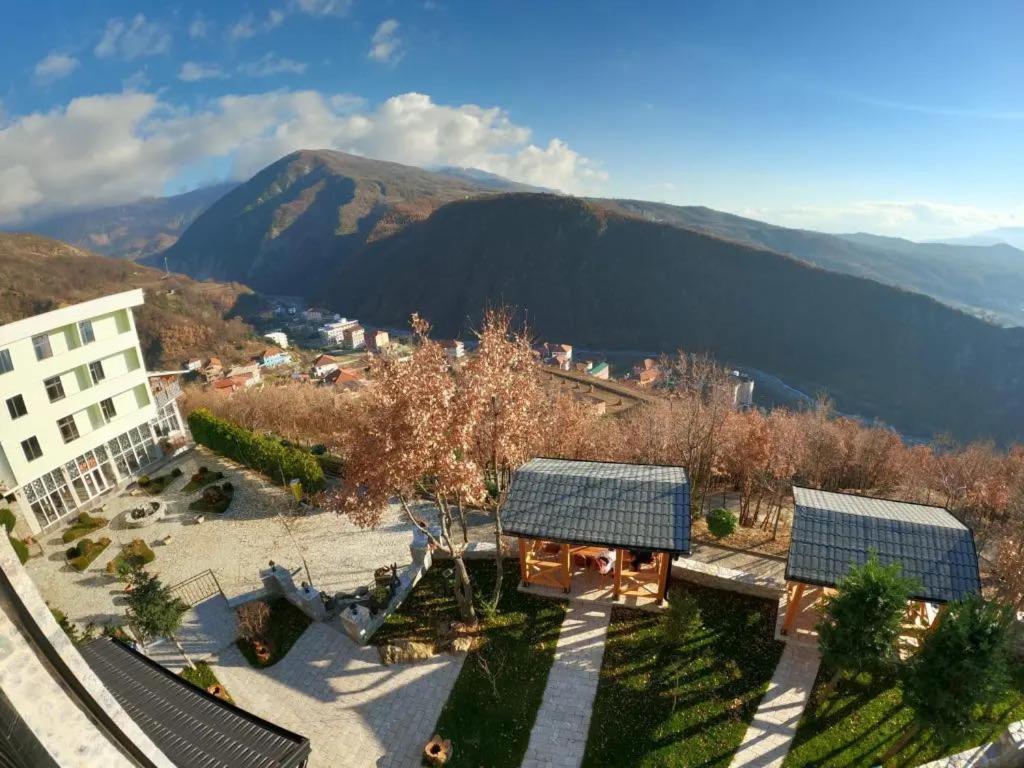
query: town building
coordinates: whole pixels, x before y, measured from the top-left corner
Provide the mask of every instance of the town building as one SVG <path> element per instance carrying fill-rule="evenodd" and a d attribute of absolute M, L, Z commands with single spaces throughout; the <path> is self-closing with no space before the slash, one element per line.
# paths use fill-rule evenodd
<path fill-rule="evenodd" d="M 388 349 L 391 345 L 390 336 L 388 332 L 383 330 L 378 330 L 371 333 L 368 337 L 368 346 L 372 349 L 379 352 Z"/>
<path fill-rule="evenodd" d="M 338 365 L 336 359 L 329 355 L 319 355 L 319 356 L 313 360 L 311 367 L 311 376 L 318 379 L 322 378 L 333 371 L 338 370 Z"/>
<path fill-rule="evenodd" d="M 194 358 L 185 362 L 184 365 L 185 369 L 190 372 L 197 372 L 201 370 L 203 366 L 203 360 L 200 358 Z"/>
<path fill-rule="evenodd" d="M 643 388 L 651 387 L 655 383 L 661 378 L 661 372 L 656 360 L 646 357 L 640 365 L 634 366 L 633 373 L 637 385 Z"/>
<path fill-rule="evenodd" d="M 264 338 L 265 338 L 282 349 L 288 349 L 289 344 L 287 335 L 281 331 L 275 331 L 264 334 Z"/>
<path fill-rule="evenodd" d="M 465 350 L 464 343 L 460 340 L 446 340 L 441 342 L 446 354 L 450 359 L 455 360 L 462 359 L 465 355 Z"/>
<path fill-rule="evenodd" d="M 253 358 L 256 363 L 261 367 L 266 368 L 272 368 L 291 363 L 291 358 L 290 354 L 282 349 L 266 348 L 260 354 Z"/>
<path fill-rule="evenodd" d="M 199 369 L 200 374 L 204 377 L 207 382 L 213 381 L 222 377 L 224 372 L 222 361 L 216 357 L 210 357 Z"/>
<path fill-rule="evenodd" d="M 151 390 L 131 309 L 144 303 L 142 290 L 132 290 L 62 308 L 0 326 L 0 398 L 6 406 L 0 409 L 0 497 L 19 514 L 19 526 L 36 535 L 137 477 L 163 456 L 158 440 L 184 428 L 175 401 L 180 391 L 168 388 L 158 401 Z"/>
<path fill-rule="evenodd" d="M 573 346 L 566 344 L 560 344 L 544 343 L 539 350 L 542 360 L 547 364 L 556 366 L 563 370 L 567 371 L 572 369 L 573 361 Z"/>
<path fill-rule="evenodd" d="M 607 362 L 603 361 L 592 364 L 590 364 L 587 372 L 593 377 L 602 380 L 608 380 L 610 377 L 610 368 Z"/>
<path fill-rule="evenodd" d="M 743 374 L 735 370 L 729 375 L 733 390 L 733 406 L 738 410 L 750 410 L 753 406 L 754 381 L 749 375 Z"/>

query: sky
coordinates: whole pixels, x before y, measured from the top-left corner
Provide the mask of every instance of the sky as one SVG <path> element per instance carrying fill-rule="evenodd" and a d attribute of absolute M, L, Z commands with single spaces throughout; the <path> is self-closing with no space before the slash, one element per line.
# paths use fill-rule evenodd
<path fill-rule="evenodd" d="M 0 207 L 0 224 L 11 226 L 50 214 L 183 191 L 213 182 L 245 178 L 297 148 L 330 148 L 413 165 L 474 167 L 573 194 L 637 198 L 715 208 L 790 226 L 838 232 L 863 231 L 921 239 L 956 237 L 1024 222 L 1024 1 L 816 3 L 793 1 L 670 2 L 293 0 L 202 3 L 93 0 L 87 3 L 0 0 Z"/>

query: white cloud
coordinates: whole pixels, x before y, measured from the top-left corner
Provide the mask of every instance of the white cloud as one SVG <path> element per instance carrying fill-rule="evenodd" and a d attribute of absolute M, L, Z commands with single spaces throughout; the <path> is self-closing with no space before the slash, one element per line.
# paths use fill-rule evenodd
<path fill-rule="evenodd" d="M 606 176 L 595 164 L 555 138 L 542 147 L 530 143 L 530 129 L 514 124 L 504 110 L 473 105 L 451 106 L 437 104 L 427 95 L 407 92 L 370 108 L 361 99 L 343 94 L 326 95 L 315 91 L 277 91 L 260 94 L 222 97 L 197 110 L 189 110 L 148 93 L 123 93 L 76 98 L 63 109 L 14 117 L 0 131 L 0 222 L 11 223 L 81 206 L 122 203 L 146 195 L 160 195 L 165 186 L 189 170 L 219 160 L 232 166 L 234 178 L 245 178 L 289 152 L 305 148 L 331 148 L 419 166 L 448 165 L 478 168 L 529 183 L 580 193 L 597 193 Z"/>
<path fill-rule="evenodd" d="M 271 51 L 257 60 L 240 65 L 238 69 L 242 74 L 252 77 L 264 77 L 279 74 L 303 74 L 307 68 L 307 63 L 277 56 Z"/>
<path fill-rule="evenodd" d="M 397 34 L 399 23 L 396 19 L 387 19 L 379 24 L 371 40 L 371 46 L 368 56 L 371 60 L 387 64 L 396 64 L 404 54 L 402 48 L 402 40 Z"/>
<path fill-rule="evenodd" d="M 100 58 L 111 58 L 115 57 L 130 60 L 142 57 L 166 53 L 170 48 L 171 34 L 163 24 L 153 21 L 148 21 L 143 14 L 137 14 L 129 23 L 120 18 L 113 18 L 108 21 L 103 36 L 94 49 L 95 55 Z"/>
<path fill-rule="evenodd" d="M 140 91 L 145 89 L 149 86 L 150 82 L 149 78 L 144 67 L 136 71 L 122 80 L 122 87 L 124 91 Z"/>
<path fill-rule="evenodd" d="M 293 0 L 291 7 L 299 12 L 314 16 L 331 16 L 342 17 L 347 15 L 351 9 L 352 5 L 352 0 Z"/>
<path fill-rule="evenodd" d="M 934 239 L 963 236 L 999 227 L 1024 225 L 1024 202 L 1015 209 L 993 210 L 971 205 L 919 200 L 915 201 L 864 201 L 828 206 L 793 206 L 782 208 L 749 208 L 739 212 L 743 215 L 786 226 L 841 233 L 864 232 L 918 239 Z"/>
<path fill-rule="evenodd" d="M 218 65 L 212 64 L 205 64 L 191 61 L 187 61 L 183 63 L 177 78 L 185 82 L 194 82 L 202 80 L 223 78 L 227 76 Z"/>
<path fill-rule="evenodd" d="M 188 32 L 190 38 L 195 39 L 205 38 L 210 33 L 211 24 L 200 14 L 195 17 L 189 25 Z"/>
<path fill-rule="evenodd" d="M 72 56 L 56 52 L 52 52 L 35 65 L 35 78 L 42 83 L 50 83 L 67 76 L 77 68 L 80 63 L 78 59 Z"/>
<path fill-rule="evenodd" d="M 287 15 L 283 11 L 274 9 L 268 12 L 267 17 L 262 21 L 258 21 L 252 13 L 246 14 L 228 30 L 228 36 L 230 40 L 235 41 L 252 38 L 259 34 L 267 33 L 281 24 Z"/>

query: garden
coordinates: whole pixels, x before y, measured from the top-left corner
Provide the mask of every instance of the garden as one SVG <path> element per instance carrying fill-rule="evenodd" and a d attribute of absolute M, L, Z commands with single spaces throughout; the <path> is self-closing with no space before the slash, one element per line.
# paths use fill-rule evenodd
<path fill-rule="evenodd" d="M 123 546 L 121 550 L 112 560 L 107 563 L 105 570 L 109 575 L 121 575 L 131 570 L 141 568 L 156 559 L 156 555 L 145 541 L 141 539 L 135 539 Z"/>
<path fill-rule="evenodd" d="M 450 767 L 517 765 L 522 761 L 543 695 L 567 604 L 561 601 L 518 592 L 518 563 L 506 561 L 498 612 L 489 610 L 482 600 L 494 592 L 495 564 L 490 561 L 467 561 L 482 619 L 457 679 L 437 723 L 436 732 L 454 744 Z M 452 584 L 452 569 L 440 560 L 428 571 L 398 611 L 392 614 L 374 637 L 374 643 L 383 648 L 404 641 L 415 641 L 440 652 L 449 648 L 452 624 L 459 624 L 460 615 Z"/>
<path fill-rule="evenodd" d="M 253 667 L 263 668 L 272 666 L 283 658 L 311 623 L 309 617 L 283 597 L 266 600 L 258 600 L 243 604 L 236 611 L 239 635 L 237 645 L 242 654 Z"/>
<path fill-rule="evenodd" d="M 769 601 L 688 584 L 671 590 L 666 613 L 657 614 L 626 608 L 613 608 L 583 766 L 625 765 L 651 768 L 693 766 L 726 768 L 745 733 L 781 655 L 783 644 L 773 639 L 776 605 Z"/>

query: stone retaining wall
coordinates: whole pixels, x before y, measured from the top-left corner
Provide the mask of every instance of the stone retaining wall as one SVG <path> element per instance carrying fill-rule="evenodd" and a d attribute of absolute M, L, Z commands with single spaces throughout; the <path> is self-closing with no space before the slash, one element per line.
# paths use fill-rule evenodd
<path fill-rule="evenodd" d="M 673 563 L 672 572 L 673 579 L 678 579 L 708 587 L 736 592 L 756 597 L 774 600 L 780 599 L 785 592 L 785 583 L 773 578 L 755 575 L 744 572 L 686 558 L 681 558 Z"/>
<path fill-rule="evenodd" d="M 1024 765 L 1024 720 L 1009 725 L 996 741 L 944 758 L 925 764 L 919 768 L 1013 768 Z"/>

